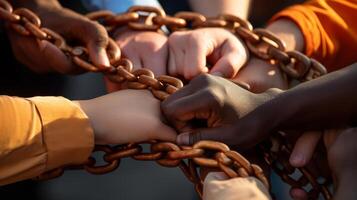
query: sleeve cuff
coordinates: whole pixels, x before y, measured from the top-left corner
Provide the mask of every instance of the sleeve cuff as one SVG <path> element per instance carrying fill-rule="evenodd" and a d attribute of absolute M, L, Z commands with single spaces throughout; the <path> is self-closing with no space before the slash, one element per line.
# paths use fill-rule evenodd
<path fill-rule="evenodd" d="M 43 140 L 47 153 L 47 161 L 45 170 L 47 171 L 58 167 L 70 164 L 80 164 L 87 160 L 93 150 L 94 144 L 94 135 L 87 116 L 76 104 L 62 97 L 34 97 L 32 98 L 28 98 L 35 106 L 39 114 L 42 125 L 42 130 Z"/>

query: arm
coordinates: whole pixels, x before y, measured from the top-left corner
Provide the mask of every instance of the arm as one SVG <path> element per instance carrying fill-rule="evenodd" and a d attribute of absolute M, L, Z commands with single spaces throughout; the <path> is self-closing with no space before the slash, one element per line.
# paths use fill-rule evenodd
<path fill-rule="evenodd" d="M 137 90 L 125 90 L 89 100 L 73 102 L 61 97 L 38 97 L 26 99 L 4 96 L 0 96 L 0 186 L 34 177 L 52 169 L 67 165 L 80 164 L 87 160 L 95 144 L 122 144 L 152 140 L 174 141 L 177 133 L 162 122 L 162 118 L 160 110 L 160 101 L 154 98 L 149 91 Z"/>
<path fill-rule="evenodd" d="M 244 19 L 247 19 L 249 14 L 250 4 L 251 0 L 208 0 L 204 1 L 198 0 L 189 0 L 190 4 L 193 10 L 200 13 L 205 14 L 203 15 L 211 17 L 215 17 L 218 15 L 223 13 L 236 15 Z"/>
<path fill-rule="evenodd" d="M 301 50 L 310 57 L 313 57 L 321 62 L 331 71 L 342 68 L 355 62 L 355 53 L 357 49 L 357 39 L 355 35 L 357 28 L 355 21 L 357 14 L 357 0 L 314 0 L 303 4 L 290 7 L 277 14 L 272 18 L 270 26 L 272 26 L 274 31 L 276 30 L 275 23 L 277 23 L 281 20 L 288 20 L 294 23 L 299 28 L 304 40 L 303 50 L 300 45 L 297 50 Z M 296 43 L 302 40 L 296 37 Z"/>
<path fill-rule="evenodd" d="M 277 129 L 312 130 L 319 130 L 329 128 L 338 128 L 354 124 L 357 117 L 357 95 L 355 95 L 357 82 L 357 64 L 354 64 L 346 68 L 329 74 L 315 80 L 301 84 L 281 94 L 269 103 L 265 104 L 255 112 L 259 112 L 261 111 L 270 113 L 277 109 L 281 110 L 281 115 L 274 117 L 272 126 L 269 130 Z"/>
<path fill-rule="evenodd" d="M 203 200 L 222 200 L 220 199 L 229 200 L 270 200 L 271 198 L 268 189 L 257 179 L 253 177 L 238 178 L 228 179 L 224 173 L 212 172 L 206 176 L 204 183 L 203 196 Z"/>
<path fill-rule="evenodd" d="M 0 116 L 1 120 L 0 125 L 0 185 L 7 184 L 34 177 L 49 170 L 68 164 L 76 164 L 84 162 L 89 156 L 94 145 L 94 135 L 87 116 L 81 110 L 77 105 L 64 98 L 58 97 L 39 97 L 26 99 L 6 96 L 0 96 Z"/>
<path fill-rule="evenodd" d="M 84 16 L 62 7 L 57 0 L 28 0 L 12 0 L 11 2 L 15 9 L 24 7 L 32 11 L 39 16 L 43 27 L 49 28 L 62 36 L 68 41 L 75 41 L 81 44 L 88 49 L 90 58 L 94 65 L 100 68 L 108 67 L 110 65 L 108 55 L 112 58 L 120 57 L 120 53 L 119 49 L 116 45 L 112 45 L 112 50 L 109 55 L 106 50 L 109 38 L 107 32 L 104 27 L 97 23 L 90 20 Z M 47 41 L 40 41 L 32 37 L 27 37 L 19 34 L 10 28 L 8 28 L 8 34 L 12 47 L 13 52 L 18 60 L 36 72 L 42 73 L 53 72 L 57 72 L 66 74 L 71 73 L 77 73 L 81 71 L 67 56 L 54 45 Z M 42 61 L 45 60 L 51 60 L 52 62 L 48 63 Z"/>
<path fill-rule="evenodd" d="M 215 140 L 224 142 L 230 145 L 237 145 L 240 147 L 251 147 L 266 138 L 273 131 L 285 129 L 300 130 L 317 130 L 340 127 L 351 125 L 356 122 L 357 114 L 357 95 L 355 95 L 357 82 L 357 65 L 355 64 L 347 68 L 324 76 L 309 82 L 303 83 L 283 93 L 269 91 L 259 94 L 253 94 L 246 91 L 226 80 L 217 77 L 209 76 L 201 76 L 196 78 L 181 90 L 169 97 L 162 105 L 162 109 L 168 119 L 179 131 L 186 129 L 193 119 L 198 117 L 207 120 L 209 129 L 191 129 L 180 134 L 177 139 L 178 144 L 193 144 L 200 140 Z"/>
<path fill-rule="evenodd" d="M 355 62 L 355 54 L 357 47 L 357 40 L 354 34 L 357 28 L 353 20 L 356 16 L 356 10 L 357 1 L 349 1 L 341 0 L 323 1 L 312 1 L 303 4 L 290 7 L 275 15 L 270 22 L 267 29 L 274 33 L 285 42 L 288 51 L 295 50 L 300 51 L 316 59 L 324 64 L 329 71 L 333 71 L 342 68 Z M 235 78 L 235 80 L 239 80 L 247 83 L 251 85 L 252 91 L 257 92 L 262 92 L 271 87 L 279 87 L 283 89 L 287 89 L 280 83 L 284 82 L 283 78 L 280 74 L 278 67 L 271 65 L 264 61 L 254 58 L 253 57 Z M 275 71 L 274 76 L 267 74 L 273 70 Z"/>

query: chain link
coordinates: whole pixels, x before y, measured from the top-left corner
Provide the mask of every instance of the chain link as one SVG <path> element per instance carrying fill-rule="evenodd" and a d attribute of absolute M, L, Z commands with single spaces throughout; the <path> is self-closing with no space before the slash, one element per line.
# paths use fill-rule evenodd
<path fill-rule="evenodd" d="M 286 52 L 284 43 L 273 34 L 263 29 L 254 29 L 249 22 L 232 15 L 222 15 L 216 18 L 208 19 L 201 14 L 190 12 L 180 12 L 173 16 L 167 16 L 162 9 L 144 6 L 133 6 L 126 12 L 117 15 L 109 11 L 101 11 L 90 13 L 86 17 L 101 22 L 110 32 L 119 26 L 127 26 L 135 30 L 141 30 L 159 31 L 164 25 L 171 31 L 178 31 L 206 27 L 218 27 L 225 28 L 237 35 L 245 41 L 249 49 L 255 56 L 267 60 L 275 60 L 288 77 L 302 81 L 311 80 L 327 73 L 326 69 L 317 61 L 295 51 Z M 254 176 L 263 182 L 265 186 L 269 188 L 268 180 L 259 166 L 252 164 L 240 154 L 231 150 L 225 144 L 212 141 L 201 141 L 191 146 L 179 146 L 170 142 L 149 141 L 141 143 L 134 143 L 116 146 L 96 146 L 94 151 L 104 152 L 104 165 L 97 165 L 94 157 L 90 157 L 86 162 L 80 165 L 65 166 L 45 173 L 35 179 L 42 180 L 61 176 L 66 169 L 83 169 L 93 174 L 102 174 L 111 172 L 119 166 L 121 159 L 130 157 L 137 160 L 155 161 L 159 164 L 166 167 L 179 167 L 187 178 L 193 183 L 198 194 L 202 197 L 203 177 L 199 175 L 208 168 L 225 172 L 229 178 Z M 89 59 L 88 50 L 83 47 L 70 47 L 62 36 L 46 28 L 41 28 L 41 20 L 29 10 L 21 8 L 14 11 L 9 3 L 4 0 L 0 0 L 0 18 L 8 23 L 12 29 L 21 34 L 27 36 L 31 35 L 40 40 L 47 40 L 63 51 L 78 66 L 87 71 L 104 73 L 112 82 L 125 83 L 130 89 L 146 89 L 151 90 L 152 94 L 160 100 L 164 100 L 170 95 L 183 87 L 183 82 L 177 78 L 165 75 L 157 77 L 149 69 L 139 69 L 134 71 L 131 61 L 113 53 L 113 47 L 115 43 L 111 38 L 107 50 L 111 64 L 111 68 L 105 68 L 92 64 Z M 312 187 L 309 192 L 310 198 L 317 199 L 320 193 L 327 199 L 331 199 L 331 195 L 327 187 L 328 182 L 318 183 L 316 178 L 305 168 L 298 168 L 302 175 L 297 181 L 290 176 L 296 169 L 289 165 L 288 158 L 291 152 L 290 148 L 283 136 L 273 136 L 268 142 L 273 145 L 269 148 L 263 145 L 261 147 L 265 160 L 282 179 L 292 186 L 302 188 L 310 183 Z M 146 143 L 150 145 L 150 152 L 143 152 L 143 147 Z M 200 167 L 201 173 L 197 172 Z"/>

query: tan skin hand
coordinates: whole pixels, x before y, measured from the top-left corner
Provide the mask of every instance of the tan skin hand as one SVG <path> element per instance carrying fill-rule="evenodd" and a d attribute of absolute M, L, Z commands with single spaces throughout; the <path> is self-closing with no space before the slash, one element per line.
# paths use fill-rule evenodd
<path fill-rule="evenodd" d="M 269 64 L 271 63 L 254 57 L 250 59 L 245 67 L 241 69 L 239 73 L 231 81 L 238 82 L 242 82 L 248 84 L 251 92 L 260 93 L 265 91 L 270 88 L 288 89 L 288 84 L 287 80 L 283 76 L 281 71 L 277 65 Z"/>
<path fill-rule="evenodd" d="M 147 68 L 153 71 L 156 76 L 166 74 L 166 68 L 167 64 L 168 54 L 167 36 L 161 33 L 149 31 L 134 31 L 127 28 L 121 28 L 116 31 L 114 38 L 122 51 L 123 57 L 130 59 L 133 63 L 134 69 Z M 107 88 L 109 92 L 115 91 L 120 89 L 122 87 L 120 85 L 106 80 Z"/>
<path fill-rule="evenodd" d="M 133 142 L 138 142 L 152 140 L 175 141 L 176 133 L 172 128 L 166 125 L 163 121 L 163 117 L 160 110 L 160 101 L 153 97 L 149 90 L 122 90 L 107 95 L 90 100 L 78 102 L 83 111 L 87 114 L 94 130 L 95 136 L 96 144 L 123 144 Z"/>
<path fill-rule="evenodd" d="M 204 28 L 195 30 L 176 32 L 170 35 L 169 40 L 169 60 L 168 71 L 170 75 L 178 76 L 182 76 L 186 79 L 189 80 L 197 76 L 202 73 L 209 73 L 229 78 L 234 77 L 247 61 L 248 54 L 242 42 L 238 38 L 228 31 L 220 28 Z"/>

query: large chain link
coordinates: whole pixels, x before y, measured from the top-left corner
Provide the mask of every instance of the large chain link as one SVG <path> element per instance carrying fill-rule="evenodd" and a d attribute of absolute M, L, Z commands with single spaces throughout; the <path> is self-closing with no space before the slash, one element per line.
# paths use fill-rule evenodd
<path fill-rule="evenodd" d="M 208 19 L 201 14 L 190 12 L 179 12 L 174 17 L 166 15 L 162 9 L 144 6 L 133 6 L 127 12 L 116 15 L 109 11 L 100 11 L 91 13 L 87 15 L 90 19 L 99 21 L 110 31 L 114 30 L 119 26 L 127 26 L 135 30 L 142 30 L 157 31 L 164 26 L 171 31 L 175 31 L 206 27 L 219 27 L 224 28 L 244 39 L 250 51 L 258 57 L 267 60 L 274 60 L 287 75 L 288 77 L 302 81 L 310 80 L 326 73 L 326 69 L 318 62 L 296 51 L 286 52 L 284 43 L 273 34 L 263 29 L 254 29 L 250 23 L 232 15 L 222 15 L 216 18 Z M 252 164 L 240 154 L 231 150 L 223 143 L 211 141 L 202 141 L 190 146 L 179 146 L 173 143 L 153 141 L 115 146 L 96 146 L 94 150 L 104 152 L 103 158 L 106 164 L 98 166 L 94 157 L 90 157 L 86 162 L 80 165 L 62 167 L 42 174 L 37 179 L 47 179 L 61 176 L 65 169 L 83 169 L 93 174 L 102 174 L 111 172 L 118 167 L 122 158 L 130 157 L 137 160 L 146 160 L 155 161 L 159 164 L 166 167 L 180 167 L 188 179 L 193 183 L 198 194 L 202 197 L 203 178 L 197 170 L 201 166 L 201 171 L 207 168 L 217 171 L 224 171 L 229 178 L 254 176 L 263 182 L 265 186 L 269 188 L 268 180 L 259 166 Z M 41 20 L 32 12 L 24 8 L 13 10 L 10 4 L 4 0 L 0 0 L 0 19 L 5 20 L 13 30 L 22 35 L 33 36 L 40 40 L 47 40 L 62 50 L 77 65 L 87 71 L 104 73 L 110 80 L 119 83 L 125 83 L 129 89 L 149 89 L 156 98 L 163 100 L 183 86 L 182 81 L 174 77 L 164 75 L 157 77 L 149 69 L 140 69 L 132 71 L 133 67 L 130 60 L 116 56 L 112 53 L 114 42 L 111 38 L 107 50 L 110 60 L 111 68 L 103 68 L 93 65 L 90 61 L 87 48 L 81 47 L 70 47 L 60 35 L 46 28 L 41 28 Z M 314 177 L 306 168 L 297 169 L 303 174 L 297 181 L 290 176 L 296 169 L 289 165 L 286 157 L 291 153 L 287 143 L 280 137 L 276 138 L 272 137 L 270 141 L 273 145 L 269 147 L 261 145 L 266 162 L 288 183 L 292 186 L 302 188 L 311 183 L 311 187 L 309 193 L 314 200 L 321 194 L 327 199 L 331 199 L 331 195 L 327 188 L 326 182 L 322 183 L 317 182 L 318 177 Z M 143 152 L 142 144 L 149 144 L 151 148 L 150 152 Z M 280 155 L 285 152 L 285 156 Z"/>

